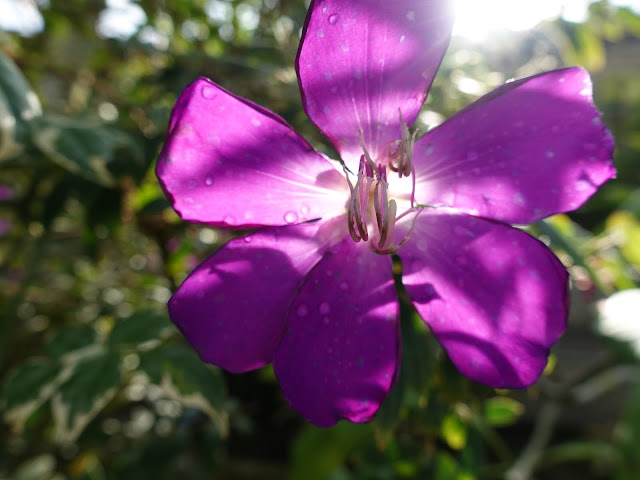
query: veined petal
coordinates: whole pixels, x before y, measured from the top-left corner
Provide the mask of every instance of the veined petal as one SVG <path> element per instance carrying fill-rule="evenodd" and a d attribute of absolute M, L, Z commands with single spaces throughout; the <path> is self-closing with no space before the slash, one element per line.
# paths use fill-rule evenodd
<path fill-rule="evenodd" d="M 374 159 L 387 143 L 400 139 L 399 110 L 408 125 L 414 122 L 448 45 L 451 33 L 453 17 L 450 0 L 313 0 L 310 6 L 296 62 L 296 66 L 305 110 L 310 118 L 330 139 L 349 168 L 355 173 L 361 153 L 358 131 L 362 131 L 366 146 Z"/>
<path fill-rule="evenodd" d="M 323 221 L 315 223 L 264 229 L 252 235 L 232 240 L 197 267 L 174 294 L 169 303 L 169 310 L 172 321 L 177 325 L 204 361 L 233 372 L 248 371 L 270 363 L 284 329 L 288 308 L 305 276 L 320 259 L 326 245 L 318 231 L 328 225 Z"/>
<path fill-rule="evenodd" d="M 364 242 L 356 244 L 348 237 L 327 253 L 310 273 L 290 309 L 286 331 L 274 357 L 274 368 L 284 394 L 290 405 L 309 421 L 320 427 L 331 426 L 342 418 L 358 423 L 370 420 L 386 397 L 395 377 L 400 349 L 399 340 L 398 305 L 391 269 L 391 257 L 375 255 Z"/>
<path fill-rule="evenodd" d="M 494 387 L 507 388 L 520 388 L 533 384 L 545 367 L 550 348 L 565 331 L 568 311 L 568 274 L 560 262 L 546 246 L 526 233 L 501 223 L 462 214 L 442 214 L 432 210 L 423 212 L 418 218 L 411 239 L 399 252 L 403 265 L 403 282 L 415 306 L 460 372 L 471 379 Z"/>
<path fill-rule="evenodd" d="M 550 72 L 508 83 L 480 99 L 417 141 L 414 147 L 414 163 L 416 171 L 416 201 L 422 204 L 450 206 L 469 213 L 511 223 L 526 224 L 556 213 L 574 210 L 580 206 L 605 182 L 615 176 L 612 158 L 614 143 L 610 133 L 604 126 L 592 100 L 592 87 L 588 73 L 579 67 Z"/>
<path fill-rule="evenodd" d="M 156 172 L 162 186 L 177 212 L 186 220 L 205 223 L 215 226 L 245 228 L 255 226 L 292 224 L 339 213 L 344 209 L 349 193 L 343 176 L 332 163 L 319 154 L 280 117 L 244 99 L 235 96 L 207 79 L 201 78 L 186 88 L 176 103 L 172 114 L 168 138 L 157 164 Z"/>

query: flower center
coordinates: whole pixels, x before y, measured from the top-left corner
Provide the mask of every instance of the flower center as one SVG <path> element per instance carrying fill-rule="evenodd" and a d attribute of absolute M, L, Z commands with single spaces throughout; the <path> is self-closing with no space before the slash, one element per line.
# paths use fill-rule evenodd
<path fill-rule="evenodd" d="M 360 131 L 360 141 L 363 153 L 360 158 L 359 167 L 355 187 L 351 182 L 345 170 L 351 193 L 348 205 L 348 227 L 349 233 L 354 242 L 369 241 L 370 248 L 377 254 L 391 254 L 397 252 L 408 240 L 415 224 L 415 220 L 420 211 L 414 204 L 415 174 L 412 163 L 413 145 L 416 133 L 411 134 L 400 113 L 400 120 L 402 131 L 402 139 L 391 142 L 383 151 L 384 157 L 375 163 L 364 144 L 362 133 Z M 387 178 L 387 167 L 392 171 L 398 173 L 399 177 L 411 177 L 412 182 L 411 201 L 410 208 L 400 215 L 396 216 L 398 207 L 396 201 L 389 197 L 389 186 Z M 392 245 L 396 222 L 410 213 L 416 213 L 409 231 L 397 246 Z M 368 217 L 375 217 L 375 221 L 372 225 L 373 234 L 371 240 L 368 223 Z"/>

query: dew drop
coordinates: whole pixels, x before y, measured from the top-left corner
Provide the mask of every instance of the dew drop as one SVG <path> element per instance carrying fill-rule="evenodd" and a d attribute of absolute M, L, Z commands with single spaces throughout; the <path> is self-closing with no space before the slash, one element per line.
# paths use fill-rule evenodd
<path fill-rule="evenodd" d="M 331 25 L 335 25 L 337 22 L 339 18 L 339 15 L 337 14 L 332 14 L 328 17 L 328 21 Z"/>
<path fill-rule="evenodd" d="M 407 38 L 405 37 L 407 36 L 403 35 L 401 36 L 400 37 L 399 42 L 402 43 L 404 43 L 405 39 Z"/>
<path fill-rule="evenodd" d="M 227 224 L 228 225 L 234 225 L 236 224 L 236 220 L 234 216 L 228 215 L 223 218 L 223 222 Z"/>
<path fill-rule="evenodd" d="M 319 307 L 319 312 L 323 315 L 328 315 L 331 311 L 330 305 L 326 302 L 322 302 Z"/>
<path fill-rule="evenodd" d="M 243 238 L 243 239 L 245 243 L 250 243 L 252 240 L 252 236 L 250 235 L 248 235 Z"/>
<path fill-rule="evenodd" d="M 323 31 L 319 29 L 316 33 L 317 37 L 321 38 L 324 37 L 324 33 Z"/>
<path fill-rule="evenodd" d="M 262 125 L 261 121 L 259 119 L 255 118 L 251 120 L 252 124 L 256 127 L 258 127 Z"/>
<path fill-rule="evenodd" d="M 294 223 L 298 221 L 298 216 L 295 212 L 291 211 L 287 211 L 289 212 L 286 212 L 284 218 L 285 222 L 289 223 L 290 224 Z"/>
<path fill-rule="evenodd" d="M 308 313 L 308 308 L 306 305 L 302 304 L 298 307 L 297 312 L 298 316 L 301 317 L 305 317 Z"/>
<path fill-rule="evenodd" d="M 349 46 L 343 43 L 341 43 L 340 46 L 340 50 L 343 52 L 348 52 L 349 50 Z"/>
<path fill-rule="evenodd" d="M 412 10 L 409 10 L 406 15 L 406 18 L 410 21 L 414 21 L 416 16 L 416 12 Z"/>
<path fill-rule="evenodd" d="M 525 200 L 522 194 L 518 192 L 513 195 L 513 200 L 515 204 L 520 205 L 524 205 L 525 201 Z"/>
<path fill-rule="evenodd" d="M 213 181 L 214 180 L 210 177 L 206 177 L 205 181 L 205 185 L 210 186 L 212 185 Z"/>
<path fill-rule="evenodd" d="M 216 90 L 212 87 L 208 86 L 204 86 L 201 91 L 202 97 L 206 99 L 210 99 L 216 96 Z"/>
<path fill-rule="evenodd" d="M 308 215 L 310 210 L 308 204 L 307 206 L 306 204 L 301 207 L 301 213 L 306 216 L 307 215 Z"/>
<path fill-rule="evenodd" d="M 425 149 L 425 155 L 431 155 L 433 153 L 434 149 L 434 148 L 432 144 L 428 144 Z"/>
<path fill-rule="evenodd" d="M 546 157 L 550 159 L 550 158 L 554 158 L 555 156 L 555 152 L 554 152 L 550 150 L 545 153 L 545 155 Z"/>

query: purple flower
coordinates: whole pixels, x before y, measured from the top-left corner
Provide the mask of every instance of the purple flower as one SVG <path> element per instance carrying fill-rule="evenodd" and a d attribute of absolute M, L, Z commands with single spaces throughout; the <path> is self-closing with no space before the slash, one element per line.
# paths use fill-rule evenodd
<path fill-rule="evenodd" d="M 11 200 L 13 197 L 13 191 L 10 187 L 6 185 L 0 184 L 0 201 L 4 201 Z"/>
<path fill-rule="evenodd" d="M 580 68 L 568 68 L 513 81 L 476 101 L 440 126 L 416 139 L 408 128 L 413 125 L 450 40 L 452 17 L 448 0 L 316 0 L 311 2 L 296 63 L 305 112 L 339 151 L 345 169 L 318 153 L 280 117 L 201 78 L 185 89 L 174 108 L 167 140 L 156 170 L 164 190 L 182 219 L 224 228 L 259 228 L 255 233 L 230 241 L 194 270 L 169 301 L 170 316 L 204 360 L 235 373 L 251 370 L 272 362 L 287 401 L 309 421 L 324 427 L 343 419 L 361 423 L 371 419 L 390 390 L 399 367 L 399 309 L 392 274 L 392 253 L 397 253 L 403 265 L 402 281 L 414 305 L 460 371 L 469 378 L 496 387 L 524 387 L 536 381 L 546 364 L 549 350 L 567 327 L 567 271 L 544 244 L 507 223 L 524 224 L 579 207 L 615 172 L 611 161 L 613 142 L 592 102 L 590 76 Z"/>
<path fill-rule="evenodd" d="M 12 228 L 12 226 L 11 222 L 5 219 L 0 218 L 0 237 L 4 236 L 10 232 Z"/>

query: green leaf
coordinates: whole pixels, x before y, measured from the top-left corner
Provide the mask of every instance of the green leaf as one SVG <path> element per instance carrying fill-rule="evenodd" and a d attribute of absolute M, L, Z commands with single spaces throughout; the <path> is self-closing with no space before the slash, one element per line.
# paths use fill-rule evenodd
<path fill-rule="evenodd" d="M 2 387 L 0 398 L 5 414 L 5 420 L 13 426 L 16 431 L 21 431 L 30 415 L 53 394 L 58 383 L 61 366 L 56 362 L 41 360 L 28 360 L 16 368 L 8 377 Z"/>
<path fill-rule="evenodd" d="M 633 213 L 623 210 L 619 210 L 611 214 L 606 221 L 606 226 L 607 230 L 616 240 L 620 248 L 622 254 L 628 262 L 640 268 L 640 223 Z"/>
<path fill-rule="evenodd" d="M 564 215 L 557 215 L 549 219 L 540 221 L 534 224 L 534 228 L 540 233 L 549 237 L 552 247 L 558 248 L 564 250 L 573 260 L 575 264 L 583 267 L 596 287 L 602 292 L 607 293 L 610 289 L 603 285 L 599 278 L 587 263 L 583 255 L 578 250 L 573 241 L 562 231 L 567 231 L 563 224 L 567 222 L 571 224 L 570 220 Z"/>
<path fill-rule="evenodd" d="M 458 480 L 458 473 L 460 469 L 459 465 L 455 458 L 445 451 L 437 455 L 435 462 L 434 474 L 432 478 L 439 480 Z"/>
<path fill-rule="evenodd" d="M 467 439 L 467 427 L 458 416 L 452 413 L 447 415 L 443 420 L 441 428 L 442 435 L 449 447 L 455 450 L 460 450 L 465 447 Z"/>
<path fill-rule="evenodd" d="M 117 321 L 110 334 L 108 342 L 110 346 L 114 347 L 123 346 L 135 346 L 148 341 L 157 340 L 161 339 L 165 331 L 171 328 L 171 323 L 167 315 L 152 311 L 141 311 L 133 314 L 129 317 Z"/>
<path fill-rule="evenodd" d="M 0 50 L 0 161 L 13 156 L 20 152 L 28 131 L 28 122 L 42 114 L 42 110 L 39 100 L 14 62 Z"/>
<path fill-rule="evenodd" d="M 67 170 L 95 183 L 105 186 L 113 186 L 115 181 L 107 167 L 114 157 L 117 149 L 129 141 L 121 134 L 95 121 L 48 116 L 35 121 L 32 139 L 36 145 L 47 157 Z"/>
<path fill-rule="evenodd" d="M 294 444 L 290 480 L 324 480 L 341 467 L 356 448 L 371 442 L 372 432 L 371 426 L 367 424 L 354 424 L 346 422 L 340 422 L 334 428 L 322 429 L 308 425 L 297 438 Z"/>
<path fill-rule="evenodd" d="M 165 345 L 150 351 L 140 353 L 140 370 L 146 373 L 151 381 L 162 386 L 168 395 L 188 406 L 202 410 L 212 419 L 224 434 L 227 430 L 227 417 L 223 410 L 227 397 L 226 386 L 220 370 L 203 363 L 194 351 L 184 345 Z"/>
<path fill-rule="evenodd" d="M 68 353 L 79 350 L 93 344 L 96 339 L 96 333 L 92 326 L 84 324 L 82 325 L 77 325 L 65 328 L 56 333 L 49 341 L 45 347 L 46 352 L 51 356 L 55 358 L 59 358 Z"/>
<path fill-rule="evenodd" d="M 58 392 L 53 398 L 52 404 L 55 423 L 55 436 L 57 441 L 61 443 L 73 442 L 80 434 L 88 423 L 95 417 L 114 396 L 120 384 L 121 377 L 120 370 L 120 361 L 119 356 L 111 352 L 104 352 L 88 358 L 84 357 L 76 362 L 68 379 L 60 385 Z"/>
<path fill-rule="evenodd" d="M 50 454 L 43 454 L 30 459 L 21 464 L 13 473 L 11 477 L 14 480 L 49 480 L 53 478 L 55 473 L 56 463 L 55 457 Z"/>
<path fill-rule="evenodd" d="M 486 400 L 484 407 L 484 417 L 489 425 L 496 427 L 508 426 L 516 422 L 524 412 L 524 406 L 519 402 L 509 397 L 501 396 L 497 396 Z"/>

